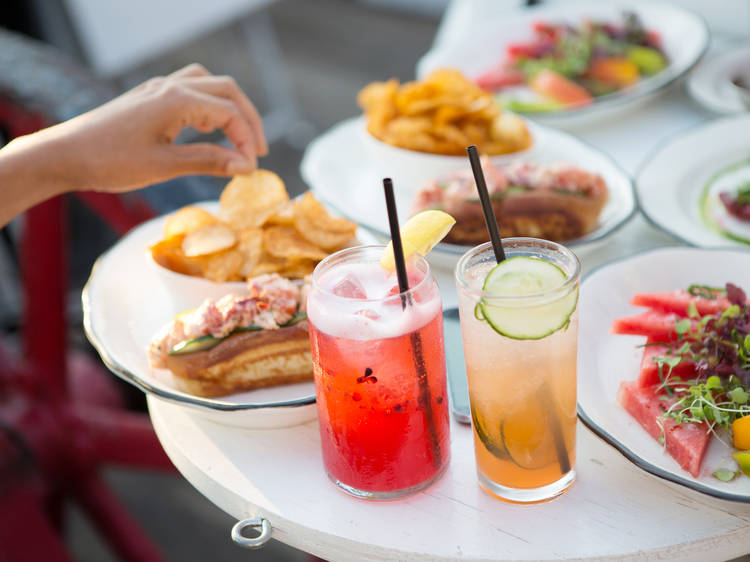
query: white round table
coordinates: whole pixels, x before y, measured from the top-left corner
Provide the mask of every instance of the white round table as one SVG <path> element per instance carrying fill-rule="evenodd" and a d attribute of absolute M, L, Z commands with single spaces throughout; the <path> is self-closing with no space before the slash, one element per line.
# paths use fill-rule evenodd
<path fill-rule="evenodd" d="M 451 462 L 444 477 L 424 492 L 395 502 L 371 502 L 355 499 L 334 487 L 323 471 L 317 422 L 277 430 L 250 430 L 220 425 L 155 398 L 148 398 L 153 425 L 167 453 L 181 473 L 205 496 L 235 518 L 262 517 L 271 523 L 274 538 L 328 560 L 490 560 L 625 559 L 694 560 L 727 560 L 750 551 L 750 505 L 713 499 L 646 474 L 581 425 L 578 432 L 576 471 L 579 479 L 565 495 L 545 504 L 523 506 L 504 503 L 485 494 L 477 486 L 471 427 L 452 423 Z"/>
<path fill-rule="evenodd" d="M 158 437 L 177 468 L 207 498 L 237 519 L 262 516 L 271 524 L 276 539 L 328 560 L 415 560 L 468 559 L 472 560 L 575 559 L 724 560 L 750 553 L 750 505 L 719 500 L 672 484 L 642 471 L 581 425 L 578 432 L 577 482 L 565 495 L 545 504 L 522 506 L 497 501 L 481 491 L 476 482 L 471 427 L 452 423 L 451 464 L 442 479 L 422 493 L 400 501 L 380 503 L 354 499 L 330 484 L 323 470 L 317 422 L 276 430 L 255 430 L 219 425 L 180 407 L 149 396 L 149 409 Z M 711 117 L 688 99 L 681 83 L 637 111 L 574 133 L 611 154 L 633 176 L 648 154 L 676 132 Z M 599 248 L 580 252 L 585 273 L 601 263 L 651 247 L 679 244 L 677 240 L 653 228 L 640 214 Z M 447 306 L 455 306 L 455 291 L 451 271 L 436 271 Z"/>

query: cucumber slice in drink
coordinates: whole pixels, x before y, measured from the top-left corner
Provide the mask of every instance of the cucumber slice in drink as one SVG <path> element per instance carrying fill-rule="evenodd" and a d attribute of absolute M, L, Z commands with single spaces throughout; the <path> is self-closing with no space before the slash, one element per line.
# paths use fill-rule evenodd
<path fill-rule="evenodd" d="M 473 426 L 479 439 L 490 453 L 499 459 L 506 460 L 509 458 L 501 438 L 498 434 L 498 439 L 491 437 L 489 429 L 485 427 L 485 423 L 472 407 L 471 411 Z"/>
<path fill-rule="evenodd" d="M 557 266 L 547 261 L 538 258 L 519 256 L 503 260 L 487 274 L 483 288 L 485 293 L 502 297 L 530 297 L 516 302 L 498 302 L 489 297 L 480 301 L 481 315 L 495 331 L 507 337 L 520 340 L 530 340 L 541 339 L 567 326 L 576 307 L 578 294 L 577 288 L 572 289 L 564 296 L 543 294 L 562 286 L 568 278 L 565 272 Z"/>
<path fill-rule="evenodd" d="M 541 469 L 557 462 L 556 447 L 553 433 L 549 430 L 548 413 L 543 410 L 540 405 L 532 401 L 522 413 L 506 419 L 502 422 L 500 430 L 503 446 L 512 462 L 521 468 L 529 470 Z"/>

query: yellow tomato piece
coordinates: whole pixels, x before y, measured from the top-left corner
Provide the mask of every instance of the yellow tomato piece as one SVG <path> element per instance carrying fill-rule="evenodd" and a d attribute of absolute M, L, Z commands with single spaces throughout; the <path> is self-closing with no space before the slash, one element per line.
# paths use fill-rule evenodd
<path fill-rule="evenodd" d="M 732 427 L 734 447 L 740 450 L 750 450 L 750 415 L 746 415 L 746 416 L 739 418 L 733 422 Z"/>
<path fill-rule="evenodd" d="M 603 82 L 615 85 L 619 88 L 624 88 L 637 82 L 640 78 L 637 65 L 627 59 L 613 58 L 603 58 L 594 60 L 589 69 L 590 76 Z"/>

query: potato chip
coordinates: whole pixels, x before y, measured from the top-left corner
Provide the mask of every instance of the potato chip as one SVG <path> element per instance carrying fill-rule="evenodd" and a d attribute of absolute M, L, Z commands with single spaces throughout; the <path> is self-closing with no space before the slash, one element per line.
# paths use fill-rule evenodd
<path fill-rule="evenodd" d="M 263 229 L 263 246 L 266 252 L 270 255 L 278 258 L 295 259 L 302 259 L 304 258 L 319 261 L 328 256 L 328 253 L 308 241 L 293 227 L 277 226 L 271 226 Z"/>
<path fill-rule="evenodd" d="M 511 114 L 501 113 L 491 93 L 483 90 L 455 69 L 440 69 L 435 71 L 424 80 L 409 82 L 400 85 L 394 80 L 372 83 L 361 90 L 358 96 L 358 102 L 366 114 L 368 132 L 382 141 L 398 147 L 416 151 L 450 155 L 464 155 L 466 146 L 475 143 L 483 154 L 495 155 L 524 149 L 531 145 L 531 138 L 524 122 Z M 507 115 L 511 120 L 497 122 L 498 117 Z"/>
<path fill-rule="evenodd" d="M 249 272 L 248 277 L 254 277 L 265 274 L 272 273 L 277 273 L 287 265 L 287 260 L 282 258 L 276 258 L 265 253 L 261 257 L 254 267 Z"/>
<path fill-rule="evenodd" d="M 217 219 L 209 212 L 199 207 L 191 206 L 186 206 L 167 216 L 164 227 L 164 239 L 183 234 L 188 234 L 208 225 L 216 223 Z"/>
<path fill-rule="evenodd" d="M 294 226 L 294 201 L 288 201 L 269 216 L 264 225 Z"/>
<path fill-rule="evenodd" d="M 150 247 L 151 254 L 155 262 L 163 267 L 181 274 L 196 276 L 200 276 L 202 271 L 200 261 L 194 258 L 188 258 L 184 253 L 182 249 L 182 243 L 185 235 L 177 235 L 165 239 L 157 243 Z"/>
<path fill-rule="evenodd" d="M 239 272 L 243 264 L 243 257 L 237 247 L 200 257 L 201 264 L 202 276 L 212 281 L 217 282 L 237 281 L 241 280 Z"/>
<path fill-rule="evenodd" d="M 373 82 L 361 89 L 357 96 L 357 103 L 366 110 L 372 107 L 396 102 L 395 97 L 398 91 L 399 83 L 397 79 L 391 79 L 386 82 Z"/>
<path fill-rule="evenodd" d="M 151 248 L 155 262 L 178 273 L 203 277 L 216 282 L 237 281 L 268 273 L 275 273 L 292 278 L 303 278 L 311 273 L 318 262 L 328 256 L 330 252 L 355 243 L 356 224 L 348 220 L 331 216 L 320 202 L 309 192 L 298 200 L 290 201 L 283 183 L 275 174 L 261 170 L 253 174 L 231 180 L 220 197 L 222 217 L 235 221 L 226 224 L 199 207 L 184 207 L 165 220 L 165 231 L 179 233 L 165 238 Z"/>
<path fill-rule="evenodd" d="M 182 250 L 187 257 L 193 257 L 206 255 L 230 248 L 237 243 L 237 238 L 233 230 L 227 225 L 220 223 L 208 225 L 186 235 L 182 242 Z"/>
<path fill-rule="evenodd" d="M 316 260 L 308 259 L 303 259 L 291 262 L 281 268 L 278 273 L 284 277 L 302 279 L 311 274 L 318 262 Z"/>
<path fill-rule="evenodd" d="M 220 218 L 234 227 L 238 230 L 242 230 L 261 226 L 273 213 L 290 199 L 283 182 L 274 172 L 259 169 L 248 175 L 235 176 L 224 189 L 220 197 Z"/>
<path fill-rule="evenodd" d="M 239 271 L 240 275 L 245 278 L 249 277 L 252 270 L 259 262 L 263 253 L 263 230 L 259 228 L 245 230 L 240 232 L 238 244 L 237 248 L 240 252 L 243 258 L 243 263 Z"/>
<path fill-rule="evenodd" d="M 339 248 L 354 237 L 357 225 L 351 221 L 341 218 L 332 217 L 325 208 L 311 193 L 307 192 L 300 198 L 295 206 L 295 228 L 306 240 L 327 251 L 332 251 Z"/>
<path fill-rule="evenodd" d="M 508 113 L 504 113 L 494 119 L 491 128 L 491 136 L 492 140 L 501 142 L 508 146 L 513 150 L 518 150 L 529 145 L 531 141 L 529 132 L 522 118 L 516 115 Z"/>

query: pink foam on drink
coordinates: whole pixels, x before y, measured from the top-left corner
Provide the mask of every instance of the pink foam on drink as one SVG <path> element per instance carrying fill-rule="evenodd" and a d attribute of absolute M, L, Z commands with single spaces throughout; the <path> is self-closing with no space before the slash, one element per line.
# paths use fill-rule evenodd
<path fill-rule="evenodd" d="M 397 290 L 393 293 L 393 288 L 398 286 L 395 272 L 389 272 L 376 263 L 347 263 L 338 265 L 314 279 L 320 291 L 313 291 L 308 301 L 307 312 L 310 321 L 320 330 L 332 336 L 364 340 L 394 337 L 416 330 L 431 321 L 440 310 L 442 305 L 438 289 L 433 281 L 420 285 L 425 273 L 415 268 L 409 270 L 410 288 L 419 287 L 412 293 L 405 310 Z"/>

